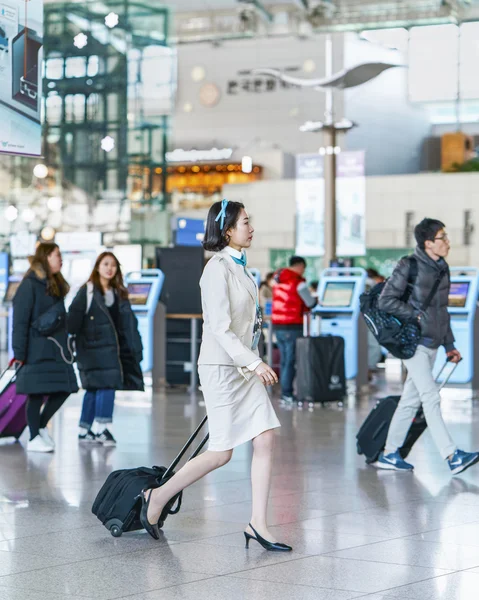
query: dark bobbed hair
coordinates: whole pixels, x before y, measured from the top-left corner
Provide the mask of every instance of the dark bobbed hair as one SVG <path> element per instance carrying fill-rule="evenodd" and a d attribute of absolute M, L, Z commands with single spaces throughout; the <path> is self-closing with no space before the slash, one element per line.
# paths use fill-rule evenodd
<path fill-rule="evenodd" d="M 437 234 L 440 230 L 445 228 L 445 224 L 437 219 L 425 218 L 415 227 L 414 233 L 417 244 L 424 251 L 426 241 L 434 241 Z"/>
<path fill-rule="evenodd" d="M 293 267 L 300 264 L 305 266 L 306 268 L 306 261 L 303 257 L 297 256 L 293 256 L 290 258 L 289 265 L 291 267 Z"/>
<path fill-rule="evenodd" d="M 216 219 L 221 210 L 222 202 L 218 201 L 211 206 L 208 213 L 203 244 L 204 249 L 208 251 L 217 252 L 222 250 L 230 243 L 226 233 L 230 229 L 235 228 L 241 212 L 245 208 L 243 203 L 233 201 L 229 201 L 226 207 L 226 216 L 223 228 L 220 228 L 221 218 L 217 222 Z"/>
<path fill-rule="evenodd" d="M 93 283 L 94 287 L 99 290 L 102 295 L 104 295 L 104 291 L 100 281 L 99 268 L 101 263 L 105 258 L 109 257 L 113 258 L 116 263 L 117 270 L 115 276 L 110 281 L 111 288 L 117 292 L 120 298 L 124 300 L 128 299 L 128 291 L 124 284 L 120 263 L 115 255 L 111 252 L 105 251 L 98 256 L 88 282 Z"/>

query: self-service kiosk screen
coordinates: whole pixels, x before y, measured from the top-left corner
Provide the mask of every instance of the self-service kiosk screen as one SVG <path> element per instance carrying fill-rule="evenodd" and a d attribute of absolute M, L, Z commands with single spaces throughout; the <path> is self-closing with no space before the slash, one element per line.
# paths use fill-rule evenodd
<path fill-rule="evenodd" d="M 448 301 L 448 306 L 452 308 L 464 308 L 466 305 L 470 282 L 452 282 L 450 288 L 449 296 Z"/>
<path fill-rule="evenodd" d="M 354 292 L 355 284 L 354 282 L 328 282 L 325 287 L 324 293 L 321 302 L 322 306 L 328 307 L 345 308 L 349 307 L 352 302 Z"/>
<path fill-rule="evenodd" d="M 148 298 L 152 285 L 152 283 L 129 283 L 128 286 L 129 300 L 132 305 L 146 305 Z"/>

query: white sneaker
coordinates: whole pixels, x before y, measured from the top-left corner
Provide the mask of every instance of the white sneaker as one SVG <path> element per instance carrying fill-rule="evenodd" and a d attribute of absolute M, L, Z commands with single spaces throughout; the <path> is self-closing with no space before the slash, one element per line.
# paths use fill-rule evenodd
<path fill-rule="evenodd" d="M 53 452 L 53 448 L 44 441 L 40 435 L 38 435 L 32 440 L 28 441 L 27 447 L 27 451 L 32 452 L 37 452 L 46 453 Z"/>
<path fill-rule="evenodd" d="M 55 448 L 55 443 L 54 441 L 49 434 L 48 430 L 45 428 L 41 429 L 39 429 L 39 434 L 42 440 L 53 449 Z"/>

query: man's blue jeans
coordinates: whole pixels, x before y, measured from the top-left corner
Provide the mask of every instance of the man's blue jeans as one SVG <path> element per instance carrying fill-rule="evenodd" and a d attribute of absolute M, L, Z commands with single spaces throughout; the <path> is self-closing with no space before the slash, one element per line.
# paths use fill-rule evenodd
<path fill-rule="evenodd" d="M 105 424 L 112 423 L 115 394 L 115 390 L 111 389 L 100 389 L 98 390 L 86 391 L 83 402 L 82 411 L 80 421 L 80 427 L 87 429 L 90 429 L 95 419 L 99 423 Z"/>
<path fill-rule="evenodd" d="M 296 343 L 297 339 L 303 337 L 302 328 L 294 328 L 288 329 L 284 328 L 275 330 L 277 342 L 280 352 L 280 381 L 282 396 L 293 397 L 293 384 L 296 372 Z"/>

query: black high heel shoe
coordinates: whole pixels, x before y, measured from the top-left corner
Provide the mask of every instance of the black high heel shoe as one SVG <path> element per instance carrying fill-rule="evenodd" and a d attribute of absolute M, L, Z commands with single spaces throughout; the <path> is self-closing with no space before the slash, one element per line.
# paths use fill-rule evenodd
<path fill-rule="evenodd" d="M 149 496 L 147 501 L 145 495 L 148 490 L 144 490 L 140 493 L 139 497 L 141 498 L 142 504 L 140 515 L 140 521 L 144 528 L 148 533 L 152 537 L 156 540 L 160 539 L 159 529 L 157 523 L 153 524 L 149 523 L 147 515 L 153 489 L 151 489 Z"/>
<path fill-rule="evenodd" d="M 249 526 L 254 533 L 254 536 L 250 534 L 245 531 L 244 534 L 246 542 L 246 548 L 249 549 L 249 540 L 254 540 L 258 542 L 264 549 L 270 551 L 285 552 L 289 552 L 293 550 L 291 546 L 284 544 L 275 542 L 271 542 L 265 539 L 261 536 L 258 533 L 252 526 L 250 522 Z"/>

